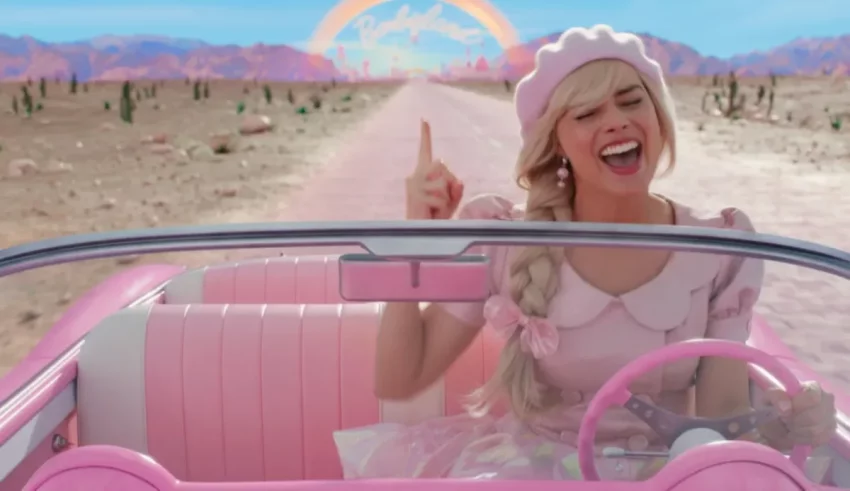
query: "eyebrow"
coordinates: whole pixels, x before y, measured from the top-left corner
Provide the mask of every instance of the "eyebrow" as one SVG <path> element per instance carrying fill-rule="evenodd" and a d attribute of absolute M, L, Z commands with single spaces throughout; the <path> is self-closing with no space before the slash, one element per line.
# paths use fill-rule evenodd
<path fill-rule="evenodd" d="M 641 85 L 639 84 L 634 84 L 619 90 L 615 93 L 615 96 L 620 96 L 636 90 L 642 89 Z"/>

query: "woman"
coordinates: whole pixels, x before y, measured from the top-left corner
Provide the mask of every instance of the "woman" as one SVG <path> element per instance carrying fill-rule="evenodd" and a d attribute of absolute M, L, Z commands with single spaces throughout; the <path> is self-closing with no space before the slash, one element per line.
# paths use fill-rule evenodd
<path fill-rule="evenodd" d="M 530 247 L 519 248 L 489 247 L 482 251 L 491 258 L 494 295 L 485 303 L 431 305 L 422 312 L 417 304 L 390 304 L 384 313 L 377 346 L 376 391 L 379 398 L 407 399 L 431 385 L 461 355 L 486 323 L 504 332 L 507 339 L 495 375 L 475 394 L 476 414 L 445 418 L 410 427 L 384 425 L 339 432 L 336 437 L 346 477 L 437 477 L 511 479 L 581 479 L 576 467 L 575 444 L 579 423 L 595 390 L 630 360 L 667 343 L 698 337 L 745 341 L 763 275 L 762 261 L 652 250 Z M 536 69 L 517 85 L 515 101 L 523 140 L 517 166 L 518 183 L 529 191 L 524 211 L 505 199 L 493 195 L 475 197 L 459 212 L 461 218 L 668 224 L 753 230 L 749 218 L 737 208 L 702 217 L 686 206 L 648 191 L 661 161 L 672 169 L 676 155 L 673 105 L 659 65 L 646 56 L 641 39 L 600 26 L 571 29 L 537 53 Z M 747 364 L 735 360 L 708 358 L 677 363 L 661 377 L 647 377 L 639 391 L 670 410 L 715 418 L 750 411 Z M 783 392 L 771 395 L 784 417 L 751 436 L 783 450 L 794 444 L 822 444 L 831 436 L 836 424 L 833 399 L 815 384 L 810 384 L 792 401 Z M 424 121 L 420 164 L 407 182 L 407 215 L 409 219 L 448 219 L 455 213 L 463 193 L 463 185 L 442 162 L 431 159 L 429 126 Z M 653 448 L 658 436 L 622 408 L 615 408 L 600 422 L 596 442 L 636 450 Z M 598 460 L 602 479 L 637 479 L 658 471 L 658 462 Z M 512 411 L 498 421 L 485 414 L 491 402 L 506 394 Z M 500 319 L 517 308 L 531 320 L 526 325 L 506 324 Z M 697 407 L 689 405 L 693 393 Z"/>

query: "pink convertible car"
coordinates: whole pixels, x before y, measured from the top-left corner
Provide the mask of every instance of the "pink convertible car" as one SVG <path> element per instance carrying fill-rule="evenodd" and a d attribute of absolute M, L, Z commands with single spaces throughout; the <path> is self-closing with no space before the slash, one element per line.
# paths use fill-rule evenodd
<path fill-rule="evenodd" d="M 0 491 L 422 491 L 547 491 L 729 491 L 850 489 L 850 394 L 799 361 L 771 327 L 778 319 L 793 323 L 795 308 L 785 306 L 783 317 L 757 317 L 748 346 L 722 341 L 693 340 L 671 345 L 633 361 L 608 380 L 590 403 L 580 431 L 575 481 L 400 480 L 344 480 L 332 432 L 384 421 L 410 423 L 463 411 L 462 398 L 488 378 L 499 352 L 499 342 L 488 328 L 433 388 L 408 402 L 380 401 L 372 395 L 374 340 L 384 301 L 482 301 L 489 293 L 488 258 L 468 252 L 473 244 L 535 244 L 670 248 L 682 253 L 750 255 L 769 261 L 767 291 L 794 275 L 818 272 L 822 288 L 845 288 L 850 275 L 850 253 L 774 236 L 695 228 L 466 221 L 242 225 L 149 230 L 61 238 L 0 250 L 0 277 L 53 264 L 130 254 L 210 249 L 360 246 L 361 252 L 338 255 L 284 255 L 188 270 L 174 265 L 143 265 L 121 272 L 79 298 L 28 356 L 0 381 Z M 736 440 L 713 421 L 670 415 L 657 419 L 632 411 L 660 434 L 670 450 L 662 453 L 595 448 L 595 427 L 607 407 L 635 403 L 627 387 L 647 371 L 672 361 L 703 356 L 726 356 L 750 361 L 754 402 L 765 388 L 778 384 L 793 392 L 801 380 L 816 379 L 836 395 L 840 425 L 830 444 L 818 449 L 796 448 L 788 455 L 758 444 Z M 599 479 L 595 464 L 606 457 L 639 458 L 666 456 L 667 464 L 651 478 L 636 483 Z M 771 414 L 767 408 L 739 420 L 742 428 Z M 771 295 L 763 294 L 760 306 L 771 307 Z"/>

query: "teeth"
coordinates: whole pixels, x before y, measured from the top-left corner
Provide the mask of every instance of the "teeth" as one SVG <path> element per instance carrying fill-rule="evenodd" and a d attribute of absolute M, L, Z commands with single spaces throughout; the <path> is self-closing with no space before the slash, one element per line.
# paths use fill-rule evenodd
<path fill-rule="evenodd" d="M 639 144 L 635 141 L 629 141 L 621 144 L 613 145 L 606 147 L 601 151 L 602 157 L 614 155 L 621 154 L 637 148 Z"/>

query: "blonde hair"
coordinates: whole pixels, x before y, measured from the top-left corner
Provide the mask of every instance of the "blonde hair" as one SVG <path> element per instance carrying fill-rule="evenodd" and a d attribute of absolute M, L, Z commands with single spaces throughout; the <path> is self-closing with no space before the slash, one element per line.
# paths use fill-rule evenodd
<path fill-rule="evenodd" d="M 546 110 L 526 137 L 518 158 L 516 170 L 518 186 L 528 191 L 525 220 L 534 221 L 568 221 L 575 193 L 575 182 L 571 173 L 564 188 L 558 187 L 557 169 L 561 165 L 556 134 L 556 123 L 569 109 L 578 105 L 596 105 L 608 98 L 635 69 L 623 62 L 606 59 L 588 63 L 565 77 L 551 96 Z M 506 395 L 515 414 L 521 419 L 549 408 L 560 400 L 560 395 L 548 392 L 546 384 L 540 381 L 534 358 L 520 348 L 519 330 L 505 343 L 495 374 L 471 396 L 475 402 L 471 408 L 474 413 L 486 412 L 498 396 Z M 564 259 L 564 247 L 527 246 L 518 253 L 510 267 L 510 295 L 524 313 L 530 316 L 547 317 L 550 302 L 560 287 L 558 272 Z M 665 174 L 675 166 L 675 117 L 673 103 L 666 88 L 638 72 L 647 93 L 655 106 L 659 121 L 663 143 L 662 157 L 667 156 Z"/>

